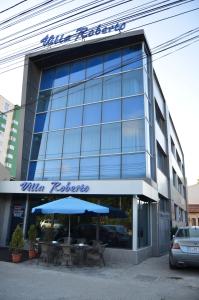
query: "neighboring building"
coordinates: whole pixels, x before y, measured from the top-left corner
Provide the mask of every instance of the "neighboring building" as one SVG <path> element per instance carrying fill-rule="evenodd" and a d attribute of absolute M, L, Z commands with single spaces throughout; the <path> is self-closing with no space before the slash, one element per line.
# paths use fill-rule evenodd
<path fill-rule="evenodd" d="M 31 208 L 42 202 L 71 195 L 106 205 L 122 208 L 129 215 L 127 219 L 101 219 L 102 224 L 116 224 L 125 226 L 129 234 L 129 243 L 110 243 L 106 253 L 110 260 L 125 260 L 135 264 L 149 256 L 163 253 L 169 249 L 171 226 L 186 224 L 186 184 L 183 152 L 162 92 L 157 78 L 152 66 L 151 54 L 143 31 L 142 30 L 85 42 L 77 43 L 28 55 L 25 61 L 22 104 L 25 108 L 22 114 L 22 121 L 20 127 L 20 136 L 17 175 L 17 181 L 0 184 L 0 192 L 9 193 L 12 200 L 11 226 L 7 236 L 13 231 L 17 223 L 23 223 L 24 235 L 30 223 L 36 221 L 37 216 L 31 215 Z M 20 207 L 21 218 L 15 214 L 16 207 Z M 81 220 L 81 222 L 93 222 L 93 219 Z M 80 218 L 74 218 L 73 223 L 78 222 Z"/>
<path fill-rule="evenodd" d="M 4 98 L 5 97 L 0 96 L 0 163 L 2 163 L 9 171 L 11 177 L 15 178 L 16 176 L 16 171 L 18 155 L 18 144 L 19 130 L 18 130 L 20 118 L 20 113 L 19 106 L 13 104 Z M 9 113 L 4 114 L 6 113 L 5 112 L 9 111 Z"/>
<path fill-rule="evenodd" d="M 199 183 L 196 184 L 188 187 L 188 202 L 189 224 L 191 226 L 199 226 Z"/>

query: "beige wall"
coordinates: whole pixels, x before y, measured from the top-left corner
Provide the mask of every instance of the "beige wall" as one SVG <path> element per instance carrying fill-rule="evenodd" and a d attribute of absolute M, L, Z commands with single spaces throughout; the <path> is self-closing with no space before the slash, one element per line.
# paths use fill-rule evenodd
<path fill-rule="evenodd" d="M 10 135 L 11 126 L 12 124 L 13 112 L 9 112 L 11 113 L 6 114 L 6 122 L 5 131 L 3 132 L 1 132 L 1 136 L 0 155 L 0 164 L 1 162 L 4 166 L 7 153 L 8 144 Z M 14 108 L 14 105 L 10 102 L 0 95 L 0 112 L 5 112 Z"/>
<path fill-rule="evenodd" d="M 189 213 L 189 225 L 192 226 L 199 226 L 199 212 L 197 212 L 191 213 L 193 212 Z"/>
<path fill-rule="evenodd" d="M 10 178 L 10 176 L 8 171 L 0 162 L 0 180 L 9 180 Z"/>

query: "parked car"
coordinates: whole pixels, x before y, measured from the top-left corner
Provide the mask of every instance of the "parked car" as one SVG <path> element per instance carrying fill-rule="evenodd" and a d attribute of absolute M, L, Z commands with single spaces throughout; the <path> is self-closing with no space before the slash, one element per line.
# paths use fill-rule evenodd
<path fill-rule="evenodd" d="M 85 238 L 88 242 L 94 240 L 96 240 L 96 236 L 97 226 L 96 224 L 80 224 L 75 228 L 73 236 L 77 238 Z M 100 225 L 99 228 L 99 238 L 102 242 L 112 246 L 115 244 L 116 232 L 113 230 L 109 228 L 106 228 L 102 225 Z"/>
<path fill-rule="evenodd" d="M 46 219 L 41 221 L 40 222 L 40 228 L 42 229 L 47 228 L 51 228 L 52 224 L 52 220 L 48 219 Z M 60 223 L 59 222 L 58 220 L 54 220 L 53 228 L 55 229 L 59 229 L 63 227 L 64 226 Z"/>
<path fill-rule="evenodd" d="M 171 269 L 173 269 L 182 266 L 199 266 L 199 226 L 195 226 L 191 227 L 180 227 L 173 238 L 169 254 L 169 265 Z"/>
<path fill-rule="evenodd" d="M 103 224 L 104 228 L 110 229 L 116 233 L 115 238 L 115 244 L 118 246 L 125 246 L 129 243 L 130 239 L 130 236 L 129 235 L 126 227 L 122 225 L 104 225 Z"/>

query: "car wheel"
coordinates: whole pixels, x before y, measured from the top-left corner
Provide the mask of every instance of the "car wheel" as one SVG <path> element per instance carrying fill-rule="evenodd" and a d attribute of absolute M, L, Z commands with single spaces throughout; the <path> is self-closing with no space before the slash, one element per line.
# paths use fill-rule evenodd
<path fill-rule="evenodd" d="M 169 254 L 169 265 L 170 269 L 177 269 L 178 267 L 177 266 L 173 261 L 171 256 Z"/>

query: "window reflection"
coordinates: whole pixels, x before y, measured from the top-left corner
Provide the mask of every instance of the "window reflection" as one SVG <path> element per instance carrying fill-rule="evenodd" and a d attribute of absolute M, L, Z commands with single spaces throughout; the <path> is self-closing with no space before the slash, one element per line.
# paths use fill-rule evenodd
<path fill-rule="evenodd" d="M 61 158 L 62 153 L 63 137 L 63 131 L 59 131 L 55 132 L 52 132 L 48 133 L 47 143 L 46 150 L 46 158 Z"/>
<path fill-rule="evenodd" d="M 77 107 L 73 108 L 68 108 L 66 118 L 66 128 L 75 127 L 81 126 L 82 124 L 82 107 Z"/>
<path fill-rule="evenodd" d="M 62 163 L 61 176 L 61 180 L 76 180 L 78 179 L 79 171 L 79 159 L 66 159 L 68 160 L 63 160 Z"/>
<path fill-rule="evenodd" d="M 52 102 L 51 106 L 51 110 L 62 108 L 65 108 L 66 107 L 67 95 L 68 92 L 67 89 L 63 88 L 58 88 L 60 89 L 54 89 L 53 91 L 52 98 L 51 102 Z"/>
<path fill-rule="evenodd" d="M 50 90 L 46 91 L 40 92 L 37 105 L 37 112 L 43 112 L 48 111 L 50 106 L 50 102 L 51 90 L 49 91 Z"/>
<path fill-rule="evenodd" d="M 80 155 L 80 151 L 81 133 L 81 128 L 74 128 L 76 129 L 67 130 L 65 131 L 64 138 L 63 156 L 63 158 L 72 157 L 77 157 Z"/>
<path fill-rule="evenodd" d="M 135 97 L 126 98 L 122 100 L 122 119 L 125 120 L 131 119 L 144 117 L 144 97 L 142 96 L 133 96 Z"/>
<path fill-rule="evenodd" d="M 96 103 L 98 104 L 93 104 L 85 106 L 84 105 L 83 116 L 83 125 L 89 125 L 96 124 L 100 123 L 101 119 L 101 103 Z"/>
<path fill-rule="evenodd" d="M 53 87 L 53 83 L 55 76 L 55 68 L 51 69 L 49 69 L 43 70 L 41 80 L 40 86 L 40 90 L 42 90 L 49 89 Z"/>
<path fill-rule="evenodd" d="M 91 127 L 87 127 L 83 128 L 82 133 L 82 142 L 81 155 L 86 156 L 94 155 L 99 154 L 100 144 L 100 126 L 93 126 Z"/>
<path fill-rule="evenodd" d="M 139 153 L 141 154 L 134 154 L 122 155 L 122 178 L 140 178 L 145 177 L 146 172 L 145 161 L 145 154 L 143 153 Z"/>
<path fill-rule="evenodd" d="M 85 85 L 85 99 L 84 103 L 90 103 L 100 101 L 102 97 L 102 78 L 97 79 L 93 80 L 88 80 Z"/>
<path fill-rule="evenodd" d="M 143 93 L 143 70 L 141 69 L 133 71 L 132 71 L 125 73 L 122 74 L 122 96 L 128 96 L 132 95 L 141 94 Z"/>
<path fill-rule="evenodd" d="M 94 158 L 82 158 L 80 161 L 80 180 L 83 179 L 98 179 L 99 175 L 99 158 L 97 157 L 98 158 L 92 157 Z"/>
<path fill-rule="evenodd" d="M 121 51 L 113 51 L 115 52 L 111 52 L 104 55 L 104 73 L 107 74 L 114 74 L 120 72 L 121 72 Z"/>
<path fill-rule="evenodd" d="M 47 113 L 43 113 L 36 115 L 34 130 L 35 133 L 40 132 L 46 131 L 48 130 L 49 118 L 49 114 Z"/>
<path fill-rule="evenodd" d="M 65 64 L 66 65 L 59 66 L 56 68 L 55 77 L 53 85 L 54 87 L 58 87 L 63 85 L 67 85 L 68 84 L 69 76 L 69 66 Z"/>
<path fill-rule="evenodd" d="M 33 135 L 32 148 L 31 154 L 31 158 L 32 160 L 43 159 L 45 158 L 46 140 L 47 134 L 45 133 L 41 134 L 37 134 Z"/>
<path fill-rule="evenodd" d="M 141 46 L 136 46 L 134 47 L 130 47 L 123 49 L 122 54 L 122 71 L 133 70 L 131 69 L 140 68 L 142 67 L 142 51 Z"/>
<path fill-rule="evenodd" d="M 114 124 L 110 124 L 102 125 L 101 144 L 101 153 L 105 154 L 108 153 L 120 153 L 121 151 L 121 123 L 112 123 Z"/>
<path fill-rule="evenodd" d="M 108 101 L 103 103 L 102 110 L 102 121 L 103 123 L 106 122 L 120 121 L 121 119 L 121 101 L 119 100 L 115 100 L 113 101 Z"/>
<path fill-rule="evenodd" d="M 47 180 L 59 180 L 60 178 L 61 161 L 62 160 L 48 160 L 50 161 L 45 161 L 44 174 L 44 178 L 42 179 Z"/>
<path fill-rule="evenodd" d="M 65 112 L 67 111 L 63 110 L 59 110 L 61 111 L 55 111 L 51 112 L 50 117 L 49 130 L 63 129 L 64 128 L 65 120 Z"/>
<path fill-rule="evenodd" d="M 42 180 L 43 178 L 44 161 L 39 161 L 35 162 L 31 162 L 29 167 L 29 171 L 28 180 Z"/>
<path fill-rule="evenodd" d="M 104 100 L 117 98 L 121 97 L 121 76 L 119 73 L 119 75 L 104 77 L 103 84 L 103 98 Z"/>
<path fill-rule="evenodd" d="M 72 83 L 84 80 L 85 78 L 85 61 L 83 60 L 79 61 L 76 62 L 72 63 L 71 62 L 70 75 L 69 83 Z"/>
<path fill-rule="evenodd" d="M 119 156 L 105 156 L 100 158 L 100 178 L 103 179 L 113 179 L 120 178 L 121 163 L 120 162 L 121 157 Z"/>
<path fill-rule="evenodd" d="M 84 83 L 82 84 L 77 84 L 73 86 L 69 86 L 68 95 L 68 103 L 67 105 L 69 106 L 73 106 L 82 104 L 84 100 Z"/>
<path fill-rule="evenodd" d="M 95 57 L 88 58 L 87 61 L 86 78 L 95 78 L 97 76 L 101 76 L 103 71 L 103 57 L 101 56 L 93 56 Z"/>
<path fill-rule="evenodd" d="M 135 121 L 123 122 L 122 125 L 122 152 L 129 152 L 144 151 L 145 147 L 145 131 L 144 120 L 133 120 Z"/>

